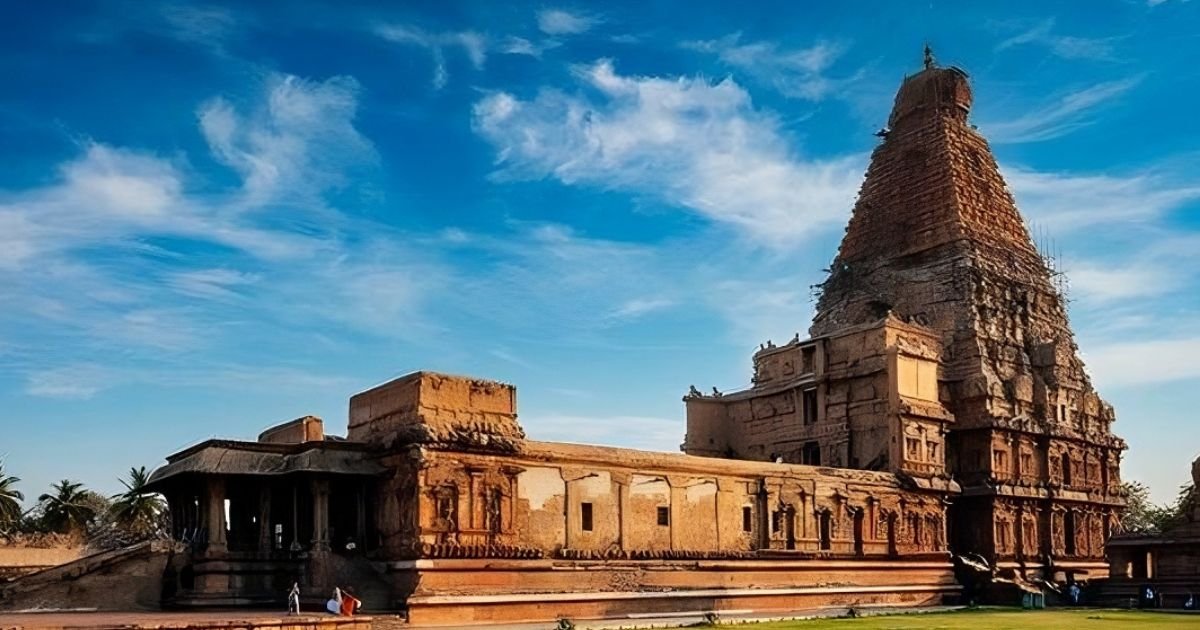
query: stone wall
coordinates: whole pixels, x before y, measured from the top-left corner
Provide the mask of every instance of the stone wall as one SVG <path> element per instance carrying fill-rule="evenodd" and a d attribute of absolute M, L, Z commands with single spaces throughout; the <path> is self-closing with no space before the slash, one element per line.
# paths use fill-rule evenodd
<path fill-rule="evenodd" d="M 920 326 L 886 316 L 871 324 L 847 329 L 808 342 L 797 339 L 781 347 L 766 346 L 755 355 L 754 386 L 748 390 L 718 395 L 693 392 L 684 399 L 687 404 L 688 430 L 683 449 L 689 454 L 872 470 L 886 470 L 922 476 L 945 475 L 944 424 L 953 419 L 939 396 L 940 340 L 934 333 Z"/>
<path fill-rule="evenodd" d="M 83 548 L 40 548 L 0 546 L 0 583 L 10 579 L 76 560 L 81 556 Z"/>
<path fill-rule="evenodd" d="M 927 491 L 907 489 L 891 474 L 793 465 L 734 461 L 567 444 L 528 442 L 519 454 L 502 456 L 433 450 L 410 451 L 407 456 L 418 473 L 417 517 L 411 540 L 396 543 L 396 550 L 411 548 L 416 557 L 483 557 L 599 559 L 642 558 L 646 559 L 747 557 L 760 550 L 784 550 L 831 556 L 882 556 L 945 552 L 944 487 Z"/>
<path fill-rule="evenodd" d="M 389 382 L 353 396 L 350 401 L 348 439 L 383 446 L 413 443 L 437 444 L 452 447 L 515 450 L 525 435 L 516 421 L 515 388 L 511 385 L 487 380 L 452 376 L 428 372 L 417 372 Z"/>

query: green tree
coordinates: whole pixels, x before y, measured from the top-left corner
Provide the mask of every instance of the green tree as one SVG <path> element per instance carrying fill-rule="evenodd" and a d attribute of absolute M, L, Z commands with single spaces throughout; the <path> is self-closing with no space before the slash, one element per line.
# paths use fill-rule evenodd
<path fill-rule="evenodd" d="M 161 514 L 165 508 L 165 503 L 159 495 L 146 489 L 149 479 L 149 474 L 144 467 L 130 469 L 128 480 L 120 480 L 126 488 L 125 492 L 113 496 L 111 513 L 116 524 L 134 535 L 143 536 L 153 533 L 159 526 Z"/>
<path fill-rule="evenodd" d="M 1148 488 L 1140 482 L 1128 481 L 1122 484 L 1126 497 L 1126 506 L 1121 519 L 1122 525 L 1127 532 L 1134 533 L 1155 534 L 1163 532 L 1184 522 L 1195 504 L 1196 493 L 1191 483 L 1183 486 L 1173 502 L 1162 505 L 1157 505 L 1151 502 Z"/>
<path fill-rule="evenodd" d="M 19 524 L 23 515 L 21 503 L 24 499 L 23 493 L 16 489 L 15 485 L 21 481 L 19 477 L 6 475 L 2 461 L 0 461 L 0 533 L 16 528 Z"/>
<path fill-rule="evenodd" d="M 39 498 L 42 525 L 49 531 L 77 535 L 85 535 L 99 508 L 96 499 L 104 499 L 84 488 L 82 484 L 68 480 L 63 480 L 57 484 L 51 484 L 52 493 L 42 494 Z"/>

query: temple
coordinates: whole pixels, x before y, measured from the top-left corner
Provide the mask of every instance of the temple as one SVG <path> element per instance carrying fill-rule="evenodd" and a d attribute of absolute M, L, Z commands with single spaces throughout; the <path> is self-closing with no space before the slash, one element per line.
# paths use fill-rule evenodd
<path fill-rule="evenodd" d="M 1200 551 L 1200 489 L 1200 456 L 1191 462 L 1192 488 L 1182 501 L 1182 521 L 1157 534 L 1122 533 L 1114 536 L 1108 543 L 1109 577 L 1100 588 L 1100 599 L 1103 604 L 1114 606 L 1127 606 L 1133 601 L 1144 607 L 1186 608 L 1194 610 L 1200 605 Z"/>
<path fill-rule="evenodd" d="M 346 436 L 327 436 L 321 419 L 306 417 L 266 431 L 254 442 L 210 440 L 171 456 L 150 483 L 168 498 L 176 536 L 189 544 L 186 557 L 175 563 L 165 598 L 174 606 L 281 602 L 292 582 L 300 582 L 306 598 L 320 598 L 333 585 L 353 585 L 369 607 L 407 610 L 412 622 L 447 623 L 608 617 L 634 613 L 739 610 L 791 610 L 827 605 L 917 605 L 951 601 L 958 596 L 951 553 L 975 553 L 1004 570 L 1053 579 L 1105 575 L 1104 547 L 1122 505 L 1118 464 L 1124 444 L 1112 434 L 1113 411 L 1093 390 L 1076 351 L 1064 304 L 1046 263 L 1035 248 L 984 139 L 967 123 L 972 96 L 965 72 L 927 62 L 925 69 L 904 80 L 819 300 L 809 339 L 764 344 L 754 356 L 752 386 L 741 392 L 687 393 L 683 455 L 530 440 L 519 425 L 513 385 L 420 371 L 352 396 Z"/>
<path fill-rule="evenodd" d="M 1107 572 L 1103 545 L 1116 526 L 1123 503 L 1118 466 L 1125 443 L 1111 432 L 1114 410 L 1093 391 L 1068 324 L 1064 300 L 1033 243 L 984 138 L 966 121 L 973 98 L 966 74 L 957 68 L 937 68 L 927 54 L 927 69 L 903 81 L 881 143 L 874 153 L 847 231 L 822 288 L 809 340 L 764 348 L 755 356 L 753 388 L 718 398 L 698 396 L 689 400 L 686 453 L 880 470 L 917 479 L 950 476 L 963 486 L 951 506 L 948 537 L 955 552 L 980 554 L 1000 567 L 1052 577 L 1101 577 Z"/>

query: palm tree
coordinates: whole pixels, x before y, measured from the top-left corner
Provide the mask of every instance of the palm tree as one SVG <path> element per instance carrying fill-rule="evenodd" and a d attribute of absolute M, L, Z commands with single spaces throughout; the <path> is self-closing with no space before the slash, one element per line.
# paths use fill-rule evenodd
<path fill-rule="evenodd" d="M 20 478 L 6 475 L 3 466 L 4 462 L 0 461 L 0 532 L 5 531 L 19 522 L 23 514 L 20 503 L 24 500 L 24 494 L 14 488 L 20 482 Z"/>
<path fill-rule="evenodd" d="M 122 527 L 136 534 L 144 534 L 152 532 L 157 526 L 159 516 L 165 508 L 164 500 L 155 493 L 147 491 L 146 487 L 149 479 L 149 475 L 144 466 L 139 468 L 131 468 L 128 481 L 121 480 L 127 491 L 114 496 L 111 513 L 115 521 Z"/>
<path fill-rule="evenodd" d="M 53 494 L 42 494 L 38 500 L 41 505 L 43 522 L 49 530 L 61 533 L 77 534 L 85 533 L 89 524 L 96 515 L 96 511 L 91 500 L 93 493 L 85 489 L 81 483 L 63 480 L 57 484 L 52 484 Z"/>

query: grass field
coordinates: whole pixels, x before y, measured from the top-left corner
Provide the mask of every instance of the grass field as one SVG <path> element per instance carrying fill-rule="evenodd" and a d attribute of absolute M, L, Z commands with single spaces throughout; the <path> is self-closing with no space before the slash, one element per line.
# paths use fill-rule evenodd
<path fill-rule="evenodd" d="M 938 613 L 882 616 L 851 619 L 832 619 L 765 623 L 743 626 L 748 630 L 1013 630 L 1037 629 L 1074 630 L 1139 628 L 1179 628 L 1200 629 L 1200 614 L 1180 614 L 1123 610 L 1041 610 L 1035 611 L 986 609 Z"/>

